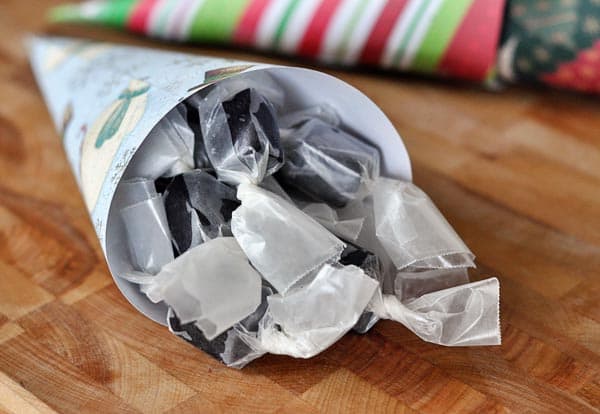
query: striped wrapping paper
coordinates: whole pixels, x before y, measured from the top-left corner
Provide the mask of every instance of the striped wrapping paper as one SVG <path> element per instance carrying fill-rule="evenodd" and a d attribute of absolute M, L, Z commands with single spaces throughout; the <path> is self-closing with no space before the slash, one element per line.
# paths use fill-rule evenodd
<path fill-rule="evenodd" d="M 94 0 L 78 4 L 61 6 L 53 11 L 52 20 L 63 22 L 90 22 L 112 26 L 151 36 L 176 40 L 229 44 L 300 56 L 334 64 L 350 65 L 367 64 L 390 69 L 429 73 L 476 81 L 486 81 L 494 76 L 497 47 L 503 16 L 505 0 L 172 0 Z"/>

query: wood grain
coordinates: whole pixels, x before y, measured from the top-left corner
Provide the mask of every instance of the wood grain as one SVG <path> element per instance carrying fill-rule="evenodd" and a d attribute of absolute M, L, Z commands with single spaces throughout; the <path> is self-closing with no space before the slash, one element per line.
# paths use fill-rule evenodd
<path fill-rule="evenodd" d="M 479 258 L 475 280 L 496 274 L 501 280 L 503 346 L 451 349 L 424 343 L 398 324 L 382 322 L 367 336 L 349 334 L 327 351 L 308 361 L 270 355 L 239 371 L 226 368 L 137 313 L 122 297 L 112 282 L 58 138 L 31 73 L 21 39 L 31 31 L 96 38 L 164 48 L 176 47 L 102 29 L 48 26 L 43 22 L 47 8 L 61 0 L 24 2 L 16 0 L 3 0 L 0 5 L 0 204 L 0 412 L 19 413 L 145 412 L 160 413 L 208 412 L 255 412 L 308 413 L 326 412 L 463 413 L 505 412 L 528 413 L 600 413 L 600 168 L 600 107 L 598 99 L 552 91 L 510 88 L 497 94 L 469 86 L 397 75 L 328 70 L 365 92 L 385 111 L 401 133 L 411 155 L 416 183 L 427 191 Z M 181 51 L 291 64 L 287 61 L 238 51 L 201 47 L 178 46 Z"/>

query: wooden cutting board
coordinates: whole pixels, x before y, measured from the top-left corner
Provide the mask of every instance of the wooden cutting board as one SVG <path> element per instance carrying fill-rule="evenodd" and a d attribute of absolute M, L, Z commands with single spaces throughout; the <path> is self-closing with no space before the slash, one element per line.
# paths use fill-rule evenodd
<path fill-rule="evenodd" d="M 121 296 L 110 278 L 83 203 L 30 70 L 21 37 L 31 31 L 97 38 L 149 46 L 171 46 L 99 29 L 44 26 L 46 8 L 61 1 L 2 0 L 0 7 L 0 351 L 0 412 L 144 412 L 153 413 L 200 412 L 364 412 L 449 413 L 518 412 L 583 413 L 600 411 L 600 99 L 549 91 L 511 88 L 495 94 L 474 87 L 395 75 L 329 71 L 365 92 L 386 112 L 402 135 L 412 157 L 415 180 L 430 195 L 477 256 L 479 267 L 475 280 L 494 274 L 501 278 L 503 346 L 448 349 L 423 342 L 397 323 L 381 322 L 367 336 L 348 334 L 328 351 L 308 361 L 268 355 L 240 371 L 224 367 L 136 312 Z M 179 47 L 184 51 L 282 63 L 267 57 L 200 47 Z"/>

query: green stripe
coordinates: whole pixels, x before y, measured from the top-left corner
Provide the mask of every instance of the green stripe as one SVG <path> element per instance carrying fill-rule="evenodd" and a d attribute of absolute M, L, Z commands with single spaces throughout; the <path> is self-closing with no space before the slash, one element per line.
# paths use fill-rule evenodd
<path fill-rule="evenodd" d="M 434 71 L 437 67 L 443 55 L 451 41 L 456 31 L 474 0 L 444 0 L 443 4 L 436 14 L 426 35 L 412 63 L 411 68 L 419 71 L 430 72 Z"/>
<path fill-rule="evenodd" d="M 54 22 L 88 22 L 101 23 L 110 26 L 123 28 L 126 24 L 129 16 L 138 0 L 116 0 L 109 2 L 101 3 L 98 8 L 94 13 L 89 13 L 89 5 L 81 4 L 67 4 L 50 9 L 49 19 Z"/>
<path fill-rule="evenodd" d="M 416 28 L 422 19 L 425 12 L 432 0 L 424 0 L 420 5 L 415 14 L 412 18 L 408 27 L 394 56 L 392 60 L 393 65 L 397 66 L 401 59 L 407 46 L 410 41 L 413 34 Z"/>
<path fill-rule="evenodd" d="M 336 52 L 336 61 L 342 61 L 347 53 L 348 47 L 349 42 L 354 29 L 360 20 L 367 5 L 369 0 L 362 0 L 356 7 L 348 23 L 344 28 L 342 39 L 340 43 Z"/>
<path fill-rule="evenodd" d="M 231 39 L 238 21 L 250 0 L 205 0 L 205 1 L 195 15 L 189 33 L 189 40 L 204 41 L 228 42 Z"/>
<path fill-rule="evenodd" d="M 292 15 L 299 4 L 299 0 L 292 0 L 288 5 L 280 22 L 276 30 L 273 41 L 273 46 L 278 47 L 280 43 L 286 28 Z"/>

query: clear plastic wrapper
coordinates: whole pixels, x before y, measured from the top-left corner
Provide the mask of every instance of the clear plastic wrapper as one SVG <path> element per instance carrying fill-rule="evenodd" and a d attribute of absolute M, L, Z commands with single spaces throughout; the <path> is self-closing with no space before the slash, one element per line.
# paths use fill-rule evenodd
<path fill-rule="evenodd" d="M 206 170 L 212 170 L 212 166 L 208 157 L 202 133 L 200 115 L 198 109 L 198 100 L 200 100 L 199 94 L 195 94 L 190 97 L 179 105 L 180 113 L 184 116 L 189 127 L 193 133 L 194 140 L 193 151 L 193 160 L 195 168 Z"/>
<path fill-rule="evenodd" d="M 145 178 L 134 178 L 132 179 L 122 181 L 119 186 L 119 190 L 116 195 L 119 201 L 119 205 L 126 207 L 152 198 L 158 195 L 154 182 L 154 180 Z"/>
<path fill-rule="evenodd" d="M 138 181 L 134 183 L 127 183 L 129 201 L 136 202 L 120 210 L 122 221 L 126 231 L 132 262 L 135 269 L 147 274 L 156 274 L 161 270 L 162 266 L 172 261 L 174 257 L 171 245 L 171 237 L 164 208 L 162 197 L 152 193 L 146 181 Z"/>
<path fill-rule="evenodd" d="M 235 189 L 219 181 L 213 175 L 201 170 L 195 170 L 173 177 L 164 190 L 164 196 L 165 208 L 175 248 L 179 254 L 205 241 L 218 237 L 231 235 L 229 224 L 232 212 L 239 206 Z"/>
<path fill-rule="evenodd" d="M 236 368 L 242 368 L 248 363 L 257 358 L 264 355 L 265 351 L 255 349 L 243 339 L 251 335 L 256 336 L 259 328 L 259 323 L 266 311 L 267 307 L 267 297 L 274 292 L 269 286 L 263 286 L 262 290 L 261 303 L 255 311 L 241 321 L 237 323 L 231 328 L 209 341 L 197 325 L 193 323 L 184 324 L 183 325 L 171 307 L 167 317 L 169 330 L 176 335 L 182 338 L 196 347 L 208 353 L 228 366 Z"/>
<path fill-rule="evenodd" d="M 270 90 L 268 84 L 255 87 L 242 84 L 235 80 L 224 80 L 201 92 L 202 96 L 190 102 L 197 105 L 203 139 L 207 155 L 220 180 L 232 184 L 244 182 L 260 183 L 265 176 L 272 174 L 280 168 L 283 163 L 283 153 L 280 143 L 279 130 L 276 115 L 276 110 L 271 102 L 263 93 Z"/>
<path fill-rule="evenodd" d="M 174 176 L 194 169 L 194 134 L 186 119 L 187 110 L 184 104 L 180 104 L 172 110 L 153 128 L 140 152 L 128 166 L 126 174 L 126 178 L 136 178 L 140 177 L 154 179 L 163 176 Z"/>
<path fill-rule="evenodd" d="M 328 124 L 336 127 L 340 125 L 341 121 L 337 112 L 332 106 L 326 103 L 322 103 L 322 104 L 298 110 L 290 113 L 284 114 L 279 117 L 279 122 L 280 128 L 292 128 L 312 119 L 319 119 Z"/>
<path fill-rule="evenodd" d="M 212 85 L 208 86 L 206 90 L 211 90 L 211 88 L 218 85 L 222 87 L 221 92 L 221 98 L 225 98 L 247 88 L 256 89 L 273 105 L 273 107 L 279 110 L 285 105 L 287 98 L 284 90 L 276 79 L 270 73 L 263 71 L 254 71 L 246 74 L 243 78 L 231 77 L 222 80 Z M 200 100 L 204 99 L 206 95 L 205 90 L 193 95 L 186 100 L 190 108 L 198 108 Z"/>
<path fill-rule="evenodd" d="M 257 336 L 261 321 L 267 311 L 268 305 L 267 297 L 274 293 L 273 289 L 269 286 L 263 285 L 262 290 L 261 304 L 253 313 L 238 323 L 234 325 L 232 329 L 228 331 L 228 335 L 225 341 L 225 346 L 223 351 L 220 356 L 223 362 L 228 366 L 238 368 L 242 368 L 251 361 L 265 354 L 267 351 L 255 347 L 255 342 L 247 340 L 250 336 Z"/>
<path fill-rule="evenodd" d="M 251 184 L 239 184 L 237 196 L 243 204 L 232 215 L 231 227 L 233 234 L 253 265 L 278 292 L 285 292 L 302 278 L 326 263 L 337 261 L 344 247 L 343 243 L 323 227 L 292 204 L 277 195 Z"/>
<path fill-rule="evenodd" d="M 157 280 L 157 275 L 155 275 L 136 270 L 133 270 L 119 274 L 119 277 L 133 283 L 140 285 L 140 289 L 143 290 L 145 286 L 154 283 L 155 280 Z"/>
<path fill-rule="evenodd" d="M 454 346 L 498 345 L 501 341 L 499 321 L 499 281 L 495 278 L 490 278 L 485 280 L 461 285 L 442 290 L 431 292 L 414 299 L 402 301 L 397 296 L 377 293 L 367 308 L 383 319 L 390 319 L 401 323 L 422 339 L 439 345 Z"/>
<path fill-rule="evenodd" d="M 354 265 L 362 269 L 365 273 L 367 275 L 381 284 L 383 281 L 383 277 L 381 265 L 379 258 L 371 252 L 349 243 L 344 250 L 340 258 L 340 264 L 345 265 Z M 379 319 L 379 317 L 369 310 L 365 310 L 353 328 L 353 330 L 359 333 L 365 333 L 371 329 Z M 381 290 L 381 285 L 377 288 Z"/>
<path fill-rule="evenodd" d="M 319 119 L 311 119 L 296 128 L 285 130 L 281 138 L 286 158 L 286 162 L 277 175 L 282 185 L 292 187 L 317 202 L 323 202 L 338 208 L 343 207 L 351 201 L 364 197 L 368 192 L 373 181 L 379 176 L 380 158 L 378 150 L 360 139 L 334 126 L 328 124 Z"/>
<path fill-rule="evenodd" d="M 294 203 L 294 201 L 281 186 L 278 182 L 275 177 L 271 176 L 266 176 L 262 181 L 259 186 L 279 196 L 285 200 L 290 203 Z"/>
<path fill-rule="evenodd" d="M 376 235 L 379 240 L 398 270 L 410 268 L 409 270 L 463 267 L 474 267 L 473 255 L 468 248 L 445 219 L 426 194 L 412 183 L 381 177 L 376 182 L 373 192 L 373 205 Z"/>
<path fill-rule="evenodd" d="M 381 289 L 383 293 L 393 294 L 395 285 L 396 275 L 398 271 L 375 233 L 375 220 L 373 206 L 373 199 L 370 195 L 361 200 L 350 203 L 345 209 L 350 215 L 364 217 L 363 225 L 360 233 L 357 239 L 352 243 L 377 256 L 380 264 L 381 274 L 380 279 Z"/>
<path fill-rule="evenodd" d="M 341 239 L 348 241 L 356 241 L 362 229 L 365 218 L 358 215 L 353 214 L 354 212 L 346 208 L 340 209 L 335 209 L 324 203 L 309 203 L 301 207 L 302 211 L 317 221 L 326 228 Z"/>
<path fill-rule="evenodd" d="M 356 266 L 340 266 L 324 265 L 309 283 L 284 295 L 278 294 L 269 296 L 267 312 L 261 321 L 257 337 L 248 334 L 245 340 L 255 348 L 271 353 L 288 355 L 299 358 L 309 358 L 319 353 L 331 345 L 355 325 L 365 307 L 378 287 L 378 283 Z"/>
<path fill-rule="evenodd" d="M 194 323 L 202 332 L 207 339 L 211 340 L 254 312 L 261 303 L 261 277 L 251 265 L 233 237 L 222 237 L 207 242 L 189 250 L 163 267 L 152 286 L 147 291 L 147 295 L 155 301 L 163 301 L 173 309 L 181 324 Z"/>
<path fill-rule="evenodd" d="M 467 268 L 452 268 L 448 269 L 440 269 L 424 270 L 416 272 L 398 272 L 395 280 L 394 289 L 395 296 L 402 300 L 406 300 L 419 297 L 428 293 L 468 283 L 469 281 L 468 272 Z"/>

